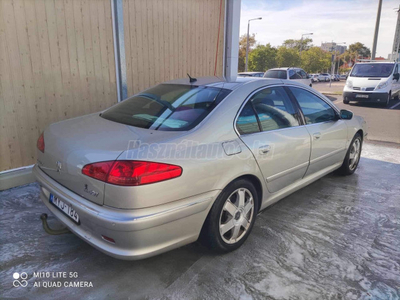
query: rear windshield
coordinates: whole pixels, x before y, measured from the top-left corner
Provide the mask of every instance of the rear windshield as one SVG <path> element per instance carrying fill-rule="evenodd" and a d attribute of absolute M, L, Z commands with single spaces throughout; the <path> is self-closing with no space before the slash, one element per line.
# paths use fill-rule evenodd
<path fill-rule="evenodd" d="M 168 84 L 161 84 L 132 97 L 110 108 L 101 115 L 105 119 L 124 124 L 147 129 L 167 131 L 182 131 L 189 130 L 201 122 L 230 92 L 230 90 L 212 87 Z"/>
<path fill-rule="evenodd" d="M 264 78 L 274 78 L 283 79 L 287 79 L 287 74 L 286 70 L 269 70 L 264 74 Z"/>
<path fill-rule="evenodd" d="M 392 69 L 393 71 L 394 64 L 378 63 L 373 64 L 369 63 L 364 63 L 360 64 L 356 64 L 353 68 L 351 73 L 350 76 L 355 77 L 389 77 L 392 73 Z"/>

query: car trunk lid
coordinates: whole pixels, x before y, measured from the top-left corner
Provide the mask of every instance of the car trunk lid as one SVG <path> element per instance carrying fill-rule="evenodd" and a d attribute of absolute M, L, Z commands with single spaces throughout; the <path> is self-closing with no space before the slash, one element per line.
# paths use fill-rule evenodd
<path fill-rule="evenodd" d="M 138 128 L 113 122 L 100 117 L 98 113 L 68 120 L 50 125 L 44 132 L 45 148 L 44 154 L 38 150 L 38 165 L 49 176 L 62 185 L 86 199 L 100 205 L 104 204 L 104 193 L 105 183 L 82 174 L 82 169 L 85 165 L 96 162 L 116 160 L 122 152 L 143 142 L 148 143 L 157 142 L 177 133 L 156 132 L 152 130 Z"/>

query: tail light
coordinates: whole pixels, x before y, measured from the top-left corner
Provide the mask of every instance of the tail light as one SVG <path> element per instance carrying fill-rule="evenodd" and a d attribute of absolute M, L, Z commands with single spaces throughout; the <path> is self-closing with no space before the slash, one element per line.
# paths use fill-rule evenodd
<path fill-rule="evenodd" d="M 43 154 L 45 149 L 44 137 L 42 132 L 41 134 L 37 141 L 37 147 Z"/>
<path fill-rule="evenodd" d="M 121 161 L 109 161 L 101 162 L 85 165 L 82 170 L 82 174 L 111 184 L 125 186 L 136 186 L 158 182 L 178 177 L 182 175 L 182 168 L 179 166 L 168 164 L 152 162 L 123 160 Z"/>

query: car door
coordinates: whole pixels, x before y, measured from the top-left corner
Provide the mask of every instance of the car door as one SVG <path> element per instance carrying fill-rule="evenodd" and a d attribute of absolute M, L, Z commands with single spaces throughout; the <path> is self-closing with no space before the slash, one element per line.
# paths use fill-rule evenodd
<path fill-rule="evenodd" d="M 236 121 L 236 127 L 241 139 L 252 152 L 257 161 L 266 182 L 267 188 L 271 193 L 276 192 L 298 180 L 303 177 L 308 167 L 311 148 L 311 139 L 307 129 L 303 126 L 299 111 L 288 95 L 283 87 L 277 86 L 260 89 L 251 95 L 240 112 Z"/>
<path fill-rule="evenodd" d="M 392 95 L 396 95 L 400 96 L 399 94 L 400 92 L 400 80 L 393 79 L 392 82 Z M 394 68 L 393 74 L 395 74 L 399 73 L 399 64 L 396 63 L 395 67 Z"/>
<path fill-rule="evenodd" d="M 306 176 L 337 164 L 342 163 L 346 153 L 347 127 L 344 120 L 341 120 L 337 111 L 326 101 L 308 90 L 297 87 L 289 87 L 301 110 L 305 120 L 305 126 L 311 136 L 311 147 L 310 164 Z"/>
<path fill-rule="evenodd" d="M 311 80 L 312 79 L 308 78 L 307 74 L 304 70 L 300 69 L 298 71 L 300 75 L 301 79 L 301 82 L 306 85 L 309 86 L 311 82 Z"/>

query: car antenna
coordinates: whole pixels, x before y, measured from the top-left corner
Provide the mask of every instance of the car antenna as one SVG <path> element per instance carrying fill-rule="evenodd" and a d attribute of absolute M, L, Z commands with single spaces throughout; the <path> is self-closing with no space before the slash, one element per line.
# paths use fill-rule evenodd
<path fill-rule="evenodd" d="M 190 76 L 188 72 L 187 75 L 189 78 L 190 83 L 196 82 L 197 80 L 197 79 Z"/>

